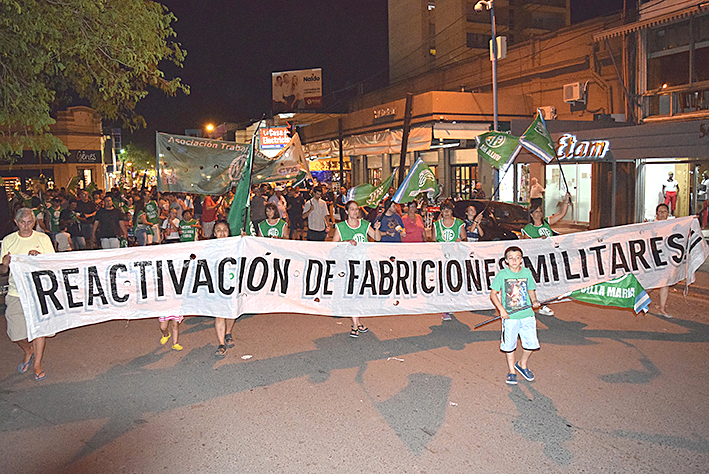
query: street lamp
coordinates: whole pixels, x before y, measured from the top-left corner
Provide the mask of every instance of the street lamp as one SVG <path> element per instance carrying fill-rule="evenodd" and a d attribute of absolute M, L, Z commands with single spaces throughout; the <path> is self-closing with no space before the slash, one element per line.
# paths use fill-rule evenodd
<path fill-rule="evenodd" d="M 496 36 L 496 25 L 494 7 L 494 0 L 481 0 L 476 3 L 474 8 L 476 12 L 481 12 L 486 9 L 491 11 L 492 40 L 492 71 L 493 93 L 494 125 L 494 131 L 498 131 L 498 109 L 497 86 L 497 62 L 498 52 Z"/>

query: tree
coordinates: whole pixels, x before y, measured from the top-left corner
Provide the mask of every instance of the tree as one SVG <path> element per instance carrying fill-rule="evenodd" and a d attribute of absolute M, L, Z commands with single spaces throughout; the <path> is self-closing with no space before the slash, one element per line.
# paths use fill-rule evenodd
<path fill-rule="evenodd" d="M 161 4 L 147 0 L 0 0 L 0 158 L 10 159 L 28 149 L 45 153 L 53 160 L 69 150 L 49 132 L 49 126 L 54 123 L 51 113 L 61 104 L 80 97 L 105 118 L 120 121 L 131 130 L 145 125 L 144 119 L 133 110 L 151 86 L 173 96 L 179 91 L 189 94 L 189 89 L 179 78 L 167 79 L 158 64 L 168 60 L 181 68 L 186 52 L 170 39 L 176 36 L 170 24 L 177 19 Z"/>

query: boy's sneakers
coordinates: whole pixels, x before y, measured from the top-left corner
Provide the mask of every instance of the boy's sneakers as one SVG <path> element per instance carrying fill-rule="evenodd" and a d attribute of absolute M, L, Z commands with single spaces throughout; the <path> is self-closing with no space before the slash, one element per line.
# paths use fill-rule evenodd
<path fill-rule="evenodd" d="M 520 366 L 518 362 L 514 364 L 514 368 L 528 381 L 534 381 L 534 376 L 532 372 L 528 368 L 524 369 Z"/>
<path fill-rule="evenodd" d="M 444 321 L 448 321 L 452 320 L 453 313 L 451 312 L 447 312 L 442 314 L 442 320 Z"/>
<path fill-rule="evenodd" d="M 547 306 L 543 306 L 539 309 L 538 313 L 545 316 L 554 316 L 554 311 Z"/>
<path fill-rule="evenodd" d="M 508 374 L 506 379 L 506 383 L 510 385 L 515 385 L 518 383 L 516 374 L 512 373 L 510 374 Z"/>

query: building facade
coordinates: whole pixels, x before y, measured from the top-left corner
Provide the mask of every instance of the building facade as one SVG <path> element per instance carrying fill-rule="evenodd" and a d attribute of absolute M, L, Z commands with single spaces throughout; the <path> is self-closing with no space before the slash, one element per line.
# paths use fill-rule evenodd
<path fill-rule="evenodd" d="M 391 83 L 413 77 L 487 53 L 491 36 L 491 16 L 489 11 L 474 9 L 479 0 L 388 0 L 389 43 L 389 71 Z M 570 0 L 494 0 L 497 34 L 506 38 L 507 45 L 511 46 L 570 25 Z"/>
<path fill-rule="evenodd" d="M 37 190 L 41 187 L 56 188 L 65 187 L 73 177 L 78 176 L 82 187 L 94 182 L 99 188 L 106 189 L 106 166 L 104 162 L 104 146 L 106 138 L 102 133 L 101 117 L 93 109 L 83 106 L 76 106 L 57 113 L 56 123 L 49 127 L 51 132 L 70 150 L 64 161 L 51 161 L 39 154 L 27 151 L 13 163 L 0 162 L 0 174 L 8 187 L 30 192 Z"/>
<path fill-rule="evenodd" d="M 401 132 L 406 93 L 414 94 L 412 124 L 431 131 L 408 151 L 407 164 L 417 155 L 433 166 L 445 195 L 467 197 L 471 180 L 479 180 L 489 196 L 500 179 L 499 198 L 508 202 L 527 203 L 529 180 L 534 176 L 547 187 L 547 213 L 555 212 L 556 205 L 566 191 L 571 192 L 575 205 L 565 219 L 587 224 L 592 228 L 643 221 L 654 216 L 655 206 L 662 201 L 662 182 L 671 170 L 680 184 L 675 215 L 693 215 L 701 205 L 698 191 L 703 172 L 709 173 L 709 63 L 703 56 L 709 52 L 709 8 L 681 0 L 663 0 L 659 2 L 629 2 L 625 13 L 595 19 L 510 44 L 506 58 L 498 61 L 499 128 L 520 136 L 540 108 L 560 152 L 560 163 L 547 164 L 523 151 L 512 166 L 496 175 L 490 167 L 478 160 L 473 137 L 492 128 L 492 83 L 489 53 L 485 52 L 396 81 L 386 88 L 357 98 L 350 114 L 304 127 L 300 133 L 312 158 L 338 155 L 340 136 L 344 155 L 352 161 L 352 184 L 375 181 L 387 175 L 399 161 L 395 135 Z M 599 148 L 598 142 L 608 142 L 607 152 L 599 157 L 587 150 Z M 356 147 L 355 143 L 382 144 L 389 140 L 387 149 Z M 443 138 L 439 130 L 452 130 Z M 515 4 L 496 0 L 495 4 Z"/>

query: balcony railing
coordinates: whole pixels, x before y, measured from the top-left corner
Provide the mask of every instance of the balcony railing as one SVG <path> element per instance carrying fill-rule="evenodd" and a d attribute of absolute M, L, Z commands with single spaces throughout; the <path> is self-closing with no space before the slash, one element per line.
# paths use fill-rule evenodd
<path fill-rule="evenodd" d="M 661 117 L 676 116 L 684 114 L 695 114 L 699 112 L 709 112 L 709 80 L 705 82 L 682 86 L 661 89 L 657 91 L 649 92 L 643 95 L 645 117 L 649 118 L 654 117 Z"/>

